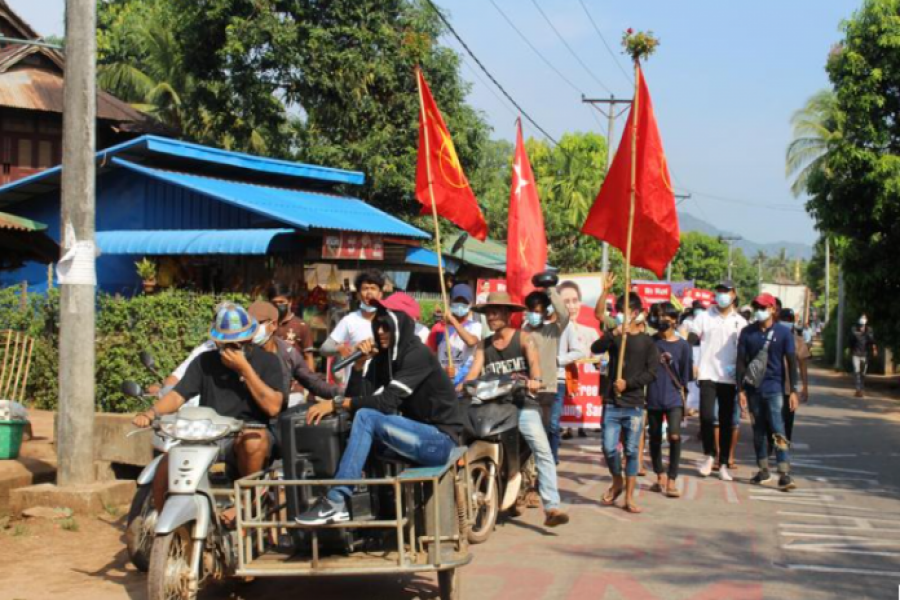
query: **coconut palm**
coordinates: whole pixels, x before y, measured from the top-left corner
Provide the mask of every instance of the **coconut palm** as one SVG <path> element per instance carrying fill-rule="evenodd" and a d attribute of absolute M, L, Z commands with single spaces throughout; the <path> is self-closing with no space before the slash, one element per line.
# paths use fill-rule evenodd
<path fill-rule="evenodd" d="M 794 179 L 790 189 L 796 197 L 805 193 L 811 176 L 823 170 L 825 159 L 830 143 L 841 135 L 838 120 L 836 96 L 832 90 L 826 89 L 818 92 L 811 97 L 803 108 L 795 112 L 791 119 L 793 138 L 786 151 L 786 174 L 789 179 Z"/>

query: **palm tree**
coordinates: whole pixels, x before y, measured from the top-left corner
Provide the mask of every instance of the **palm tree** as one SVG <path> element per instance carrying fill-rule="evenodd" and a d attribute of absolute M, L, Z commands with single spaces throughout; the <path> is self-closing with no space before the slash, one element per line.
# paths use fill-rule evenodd
<path fill-rule="evenodd" d="M 794 179 L 790 189 L 794 195 L 798 197 L 806 192 L 811 176 L 823 170 L 826 156 L 830 143 L 841 135 L 838 119 L 836 96 L 832 90 L 826 89 L 818 92 L 808 99 L 806 105 L 792 116 L 793 139 L 787 148 L 786 157 L 786 174 L 789 179 Z"/>

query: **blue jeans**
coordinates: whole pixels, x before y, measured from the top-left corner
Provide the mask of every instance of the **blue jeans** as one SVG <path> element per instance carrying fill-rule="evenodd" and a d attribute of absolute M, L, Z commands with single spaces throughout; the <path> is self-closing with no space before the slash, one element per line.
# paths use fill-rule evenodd
<path fill-rule="evenodd" d="M 551 409 L 547 432 L 548 439 L 555 464 L 559 465 L 559 450 L 561 442 L 561 421 L 566 391 L 566 386 L 565 382 L 558 382 L 558 388 L 557 395 Z"/>
<path fill-rule="evenodd" d="M 335 479 L 360 479 L 374 442 L 377 442 L 405 458 L 423 466 L 437 466 L 445 464 L 456 445 L 450 437 L 432 425 L 422 423 L 396 415 L 387 415 L 373 409 L 363 408 L 355 413 L 349 441 L 340 463 Z M 343 503 L 352 493 L 350 486 L 337 486 L 328 491 L 327 498 L 335 504 Z"/>
<path fill-rule="evenodd" d="M 639 469 L 638 445 L 643 427 L 644 409 L 640 407 L 617 407 L 609 405 L 604 405 L 603 424 L 602 428 L 603 450 L 610 473 L 614 476 L 622 476 L 621 456 L 618 447 L 622 433 L 624 432 L 624 453 L 627 458 L 626 477 L 636 477 Z"/>
<path fill-rule="evenodd" d="M 545 510 L 559 509 L 560 499 L 558 488 L 556 467 L 551 449 L 544 426 L 540 410 L 527 408 L 519 410 L 519 430 L 534 455 L 536 463 L 539 493 Z"/>
<path fill-rule="evenodd" d="M 768 470 L 768 452 L 767 439 L 771 436 L 776 440 L 780 437 L 786 442 L 785 426 L 782 415 L 784 396 L 780 391 L 774 394 L 761 394 L 757 392 L 748 393 L 748 403 L 753 419 L 754 447 L 758 464 L 761 469 Z M 781 474 L 789 472 L 789 452 L 785 444 L 774 443 L 778 470 Z"/>

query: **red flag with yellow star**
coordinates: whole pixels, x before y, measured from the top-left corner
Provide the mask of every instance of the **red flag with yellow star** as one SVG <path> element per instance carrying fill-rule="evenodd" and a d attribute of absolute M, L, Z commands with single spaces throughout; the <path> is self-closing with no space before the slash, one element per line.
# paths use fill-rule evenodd
<path fill-rule="evenodd" d="M 422 214 L 429 214 L 433 211 L 432 202 L 438 215 L 443 216 L 482 242 L 487 238 L 487 225 L 474 194 L 464 173 L 448 130 L 432 96 L 421 70 L 417 69 L 420 98 L 420 117 L 418 158 L 416 178 L 416 197 L 423 205 Z"/>
<path fill-rule="evenodd" d="M 534 177 L 524 144 L 522 135 L 521 122 L 517 122 L 517 140 L 513 163 L 509 211 L 509 222 L 507 242 L 507 289 L 513 301 L 521 303 L 533 289 L 531 282 L 532 275 L 546 270 L 547 256 L 547 244 L 543 217 Z"/>

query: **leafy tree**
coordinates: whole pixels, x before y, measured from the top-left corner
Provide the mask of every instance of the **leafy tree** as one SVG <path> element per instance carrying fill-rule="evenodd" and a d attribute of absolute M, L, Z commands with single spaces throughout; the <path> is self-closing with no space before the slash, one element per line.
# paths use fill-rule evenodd
<path fill-rule="evenodd" d="M 830 141 L 822 173 L 809 179 L 808 188 L 812 196 L 807 206 L 821 230 L 836 235 L 835 244 L 851 300 L 871 315 L 881 337 L 889 345 L 900 343 L 900 322 L 890 317 L 900 312 L 900 278 L 897 273 L 895 250 L 900 242 L 900 145 L 900 27 L 900 0 L 867 0 L 855 15 L 843 24 L 844 40 L 829 56 L 827 69 L 835 90 L 837 115 L 842 134 Z"/>
<path fill-rule="evenodd" d="M 826 156 L 830 141 L 839 139 L 840 133 L 838 126 L 838 118 L 836 96 L 832 90 L 826 89 L 818 92 L 811 97 L 803 108 L 794 113 L 791 120 L 793 131 L 793 138 L 786 151 L 786 176 L 794 179 L 791 188 L 793 194 L 798 197 L 807 192 L 808 181 L 816 174 L 821 174 L 824 168 Z"/>

